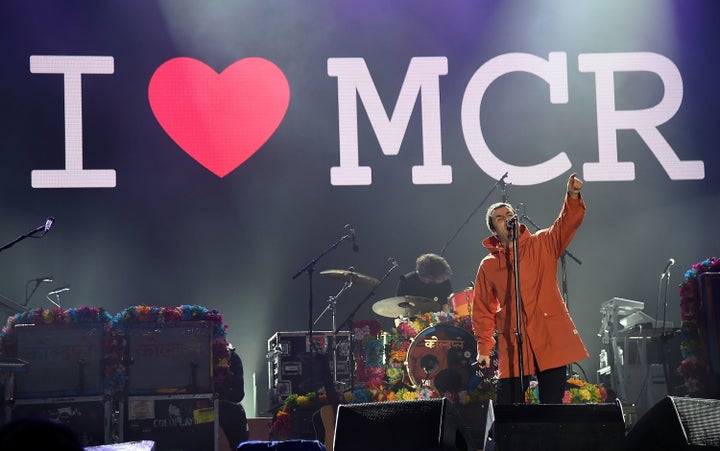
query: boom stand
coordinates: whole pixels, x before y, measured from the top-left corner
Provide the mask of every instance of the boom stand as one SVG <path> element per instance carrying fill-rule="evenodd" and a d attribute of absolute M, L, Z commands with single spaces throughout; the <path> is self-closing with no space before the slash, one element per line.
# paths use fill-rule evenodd
<path fill-rule="evenodd" d="M 18 237 L 12 241 L 0 247 L 0 252 L 1 252 L 11 247 L 21 241 L 27 238 L 41 238 L 45 236 L 54 222 L 54 218 L 48 218 L 48 220 L 45 224 L 38 227 L 29 232 Z"/>
<path fill-rule="evenodd" d="M 316 263 L 324 256 L 338 247 L 340 243 L 351 238 L 351 234 L 346 234 L 321 253 L 314 259 L 309 262 L 302 268 L 292 276 L 292 280 L 298 277 L 305 271 L 308 275 L 308 289 L 309 293 L 308 302 L 308 332 L 306 342 L 306 347 L 315 353 L 315 346 L 312 338 L 313 336 L 313 275 Z"/>
<path fill-rule="evenodd" d="M 332 348 L 333 356 L 333 377 L 335 385 L 339 385 L 339 382 L 337 378 L 337 333 L 335 329 L 336 327 L 336 309 L 337 301 L 344 292 L 352 286 L 352 281 L 346 281 L 338 293 L 334 296 L 330 296 L 327 302 L 327 306 L 314 321 L 315 325 L 329 309 L 331 311 L 333 336 L 333 344 Z"/>
<path fill-rule="evenodd" d="M 346 324 L 348 325 L 350 340 L 350 358 L 353 359 L 354 349 L 353 317 L 363 304 L 375 294 L 375 290 L 385 281 L 392 271 L 398 267 L 396 260 L 391 258 L 389 259 L 390 267 L 379 281 L 373 286 L 371 290 L 366 296 L 355 308 L 348 316 L 333 332 L 333 334 L 337 334 Z M 354 361 L 350 361 L 350 386 L 354 388 L 354 380 L 355 376 L 354 367 Z"/>
<path fill-rule="evenodd" d="M 508 185 L 504 180 L 508 175 L 507 171 L 493 186 L 483 199 L 480 202 L 463 223 L 459 227 L 452 236 L 445 244 L 440 251 L 440 255 L 444 257 L 444 252 L 451 243 L 458 235 L 464 227 L 468 224 L 470 220 L 485 203 L 490 196 L 497 187 L 501 187 L 503 194 L 503 202 L 507 201 L 506 200 L 506 186 Z"/>
<path fill-rule="evenodd" d="M 665 280 L 663 309 L 662 322 L 662 331 L 660 337 L 660 349 L 661 361 L 663 368 L 663 372 L 666 383 L 667 394 L 671 394 L 676 391 L 670 381 L 667 357 L 668 353 L 668 341 L 674 336 L 673 332 L 667 332 L 666 325 L 667 300 L 670 278 L 670 267 L 674 264 L 674 260 L 671 259 L 672 263 L 668 265 L 665 271 L 660 275 L 660 279 L 658 291 L 658 299 L 656 302 L 656 306 L 655 323 L 653 327 L 657 328 L 657 319 L 658 315 L 657 310 L 661 292 L 663 287 L 663 279 Z"/>

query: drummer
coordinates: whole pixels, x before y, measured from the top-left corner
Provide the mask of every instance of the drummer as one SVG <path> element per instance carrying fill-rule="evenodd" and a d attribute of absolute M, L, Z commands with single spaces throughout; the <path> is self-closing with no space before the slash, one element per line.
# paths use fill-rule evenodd
<path fill-rule="evenodd" d="M 432 253 L 427 253 L 419 256 L 416 260 L 416 267 L 415 271 L 400 276 L 396 291 L 396 296 L 403 296 L 407 295 L 416 296 L 427 298 L 438 302 L 440 308 L 437 310 L 448 311 L 448 299 L 452 292 L 450 280 L 452 273 L 450 265 L 442 256 Z"/>

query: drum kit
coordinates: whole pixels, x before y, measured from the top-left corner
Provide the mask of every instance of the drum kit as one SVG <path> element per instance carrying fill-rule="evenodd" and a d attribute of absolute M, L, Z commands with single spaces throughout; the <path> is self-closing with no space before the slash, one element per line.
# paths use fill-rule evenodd
<path fill-rule="evenodd" d="M 472 365 L 476 359 L 476 340 L 468 331 L 451 323 L 441 323 L 432 325 L 419 332 L 413 339 L 408 349 L 405 365 L 409 382 L 415 387 L 433 387 L 442 392 L 469 388 L 478 382 L 476 373 Z M 425 313 L 439 312 L 443 309 L 439 302 L 423 297 L 406 295 L 391 297 L 377 301 L 372 306 L 373 312 L 379 316 L 407 322 Z M 377 286 L 378 279 L 350 270 L 333 269 L 320 272 L 321 275 L 349 283 L 371 287 Z M 474 290 L 469 288 L 457 293 L 451 294 L 448 299 L 449 308 L 458 318 L 470 315 Z"/>

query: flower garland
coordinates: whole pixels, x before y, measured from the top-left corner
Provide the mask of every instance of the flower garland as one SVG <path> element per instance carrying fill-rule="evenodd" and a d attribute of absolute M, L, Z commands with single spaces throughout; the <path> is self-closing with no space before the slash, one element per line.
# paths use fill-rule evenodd
<path fill-rule="evenodd" d="M 566 389 L 562 401 L 563 404 L 603 403 L 607 400 L 608 394 L 603 385 L 596 385 L 580 379 L 574 378 L 568 378 L 566 385 Z M 530 382 L 525 394 L 525 402 L 531 404 L 539 404 L 539 386 L 536 380 Z"/>
<path fill-rule="evenodd" d="M 679 287 L 681 314 L 681 340 L 680 347 L 682 360 L 677 370 L 684 378 L 687 392 L 689 396 L 704 397 L 711 384 L 707 350 L 702 339 L 704 335 L 706 326 L 701 304 L 702 299 L 699 290 L 699 276 L 706 272 L 720 272 L 720 258 L 712 257 L 701 262 L 693 264 L 684 274 L 684 281 Z"/>
<path fill-rule="evenodd" d="M 353 334 L 355 342 L 354 360 L 355 362 L 355 379 L 360 382 L 364 382 L 382 377 L 383 372 L 382 367 L 382 351 L 383 343 L 380 339 L 381 330 L 381 326 L 379 322 L 374 320 L 366 320 L 354 322 L 353 327 Z"/>
<path fill-rule="evenodd" d="M 226 334 L 227 326 L 222 323 L 222 316 L 215 310 L 196 305 L 183 305 L 176 307 L 162 307 L 139 305 L 126 308 L 115 316 L 110 315 L 104 308 L 84 306 L 66 309 L 55 308 L 51 309 L 38 308 L 10 316 L 0 332 L 0 354 L 11 356 L 17 355 L 17 344 L 13 331 L 16 324 L 51 325 L 84 324 L 99 323 L 103 324 L 103 374 L 104 394 L 111 396 L 121 393 L 124 389 L 126 381 L 126 369 L 123 363 L 127 350 L 126 325 L 137 322 L 146 322 L 167 323 L 181 321 L 209 321 L 213 323 L 213 376 L 216 384 L 223 384 L 228 376 L 230 366 L 229 362 L 230 356 Z"/>
<path fill-rule="evenodd" d="M 495 398 L 495 383 L 491 380 L 483 380 L 476 387 L 466 390 L 441 392 L 433 387 L 412 388 L 402 382 L 405 374 L 404 367 L 410 345 L 413 339 L 425 329 L 438 324 L 454 324 L 471 333 L 472 325 L 470 316 L 456 316 L 451 312 L 424 313 L 408 322 L 402 322 L 381 340 L 379 324 L 375 321 L 357 322 L 353 325 L 356 340 L 371 351 L 360 351 L 366 357 L 364 369 L 366 377 L 363 386 L 337 394 L 342 404 L 377 402 L 385 402 L 423 400 L 445 398 L 456 404 L 463 405 L 482 403 Z M 293 414 L 299 409 L 311 409 L 316 410 L 327 403 L 327 395 L 311 392 L 304 395 L 292 394 L 286 398 L 284 406 L 276 413 L 272 425 L 271 436 L 277 440 L 292 438 L 293 424 Z M 377 343 L 385 347 L 385 366 L 379 364 Z"/>

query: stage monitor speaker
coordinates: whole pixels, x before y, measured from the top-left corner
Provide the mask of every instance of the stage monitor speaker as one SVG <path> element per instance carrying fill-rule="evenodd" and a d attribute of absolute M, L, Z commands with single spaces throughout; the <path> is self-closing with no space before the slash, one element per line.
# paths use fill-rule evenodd
<path fill-rule="evenodd" d="M 653 450 L 659 451 L 668 450 L 700 450 L 707 451 L 720 450 L 720 400 L 668 396 L 659 402 L 640 418 L 627 435 L 625 446 L 626 451 Z"/>
<path fill-rule="evenodd" d="M 625 426 L 622 409 L 619 404 L 491 404 L 488 408 L 488 416 L 486 423 L 490 438 L 485 441 L 485 450 L 506 451 L 510 450 L 537 451 L 551 450 L 556 451 L 616 451 L 622 449 L 625 436 Z"/>
<path fill-rule="evenodd" d="M 354 404 L 342 405 L 338 407 L 334 439 L 334 451 L 403 451 L 432 450 L 455 450 L 466 451 L 479 449 L 465 431 L 459 415 L 449 400 L 441 399 Z"/>

